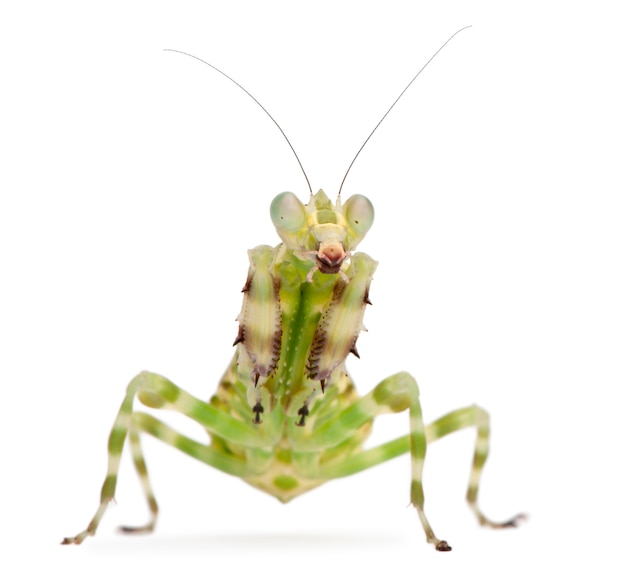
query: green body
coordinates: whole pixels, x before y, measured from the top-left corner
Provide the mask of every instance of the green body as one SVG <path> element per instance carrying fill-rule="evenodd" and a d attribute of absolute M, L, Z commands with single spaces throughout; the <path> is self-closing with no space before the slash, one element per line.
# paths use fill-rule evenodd
<path fill-rule="evenodd" d="M 250 264 L 239 321 L 236 353 L 209 402 L 197 399 L 158 374 L 142 372 L 131 381 L 108 440 L 108 468 L 98 509 L 85 531 L 64 540 L 64 544 L 78 544 L 94 533 L 116 489 L 120 456 L 127 441 L 153 517 L 141 528 L 122 528 L 127 532 L 145 532 L 154 529 L 158 508 L 149 480 L 139 437 L 144 432 L 215 468 L 237 477 L 285 502 L 333 478 L 342 478 L 408 452 L 411 460 L 410 501 L 416 509 L 428 541 L 444 552 L 451 547 L 435 535 L 425 515 L 421 472 L 428 443 L 457 430 L 472 426 L 478 431 L 466 498 L 481 524 L 497 528 L 516 525 L 518 517 L 500 524 L 488 520 L 476 506 L 480 477 L 488 452 L 489 422 L 487 413 L 475 405 L 452 412 L 427 426 L 423 424 L 417 382 L 406 372 L 397 373 L 381 381 L 370 393 L 360 396 L 344 365 L 350 351 L 358 356 L 355 345 L 360 332 L 371 279 L 378 264 L 365 254 L 352 252 L 373 223 L 373 207 L 367 198 L 355 194 L 344 204 L 333 204 L 321 190 L 305 206 L 291 193 L 282 193 L 272 202 L 271 217 L 283 242 L 277 247 L 261 246 L 249 251 Z M 204 443 L 189 439 L 146 412 L 133 410 L 135 397 L 152 409 L 172 409 L 202 424 L 210 438 Z M 399 412 L 407 416 L 407 433 L 390 442 L 368 449 L 363 447 L 376 415 Z"/>

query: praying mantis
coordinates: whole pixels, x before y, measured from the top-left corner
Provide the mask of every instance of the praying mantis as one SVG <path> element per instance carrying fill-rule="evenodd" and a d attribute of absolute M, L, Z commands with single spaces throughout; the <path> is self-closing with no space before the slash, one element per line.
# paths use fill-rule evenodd
<path fill-rule="evenodd" d="M 374 208 L 367 198 L 357 193 L 342 203 L 341 187 L 359 153 L 393 107 L 433 58 L 462 30 L 451 36 L 417 73 L 374 128 L 348 168 L 335 203 L 321 190 L 314 194 L 309 184 L 310 198 L 305 205 L 292 192 L 282 192 L 271 202 L 270 217 L 282 242 L 277 246 L 259 246 L 248 251 L 250 264 L 244 288 L 234 355 L 209 402 L 198 399 L 159 374 L 143 371 L 130 382 L 108 438 L 108 466 L 97 511 L 85 530 L 61 543 L 79 544 L 95 533 L 110 501 L 114 498 L 122 449 L 128 444 L 152 516 L 144 527 L 122 527 L 123 532 L 150 532 L 154 529 L 159 509 L 148 474 L 140 439 L 141 433 L 149 435 L 218 470 L 237 477 L 285 503 L 330 480 L 352 475 L 409 452 L 411 468 L 410 501 L 416 511 L 427 539 L 439 552 L 452 550 L 447 541 L 436 536 L 425 514 L 422 470 L 428 444 L 464 428 L 475 428 L 477 434 L 466 499 L 481 525 L 493 528 L 515 527 L 522 519 L 523 514 L 501 523 L 490 520 L 480 511 L 477 501 L 482 470 L 489 453 L 489 413 L 475 405 L 456 410 L 425 426 L 423 421 L 417 382 L 404 370 L 382 380 L 368 394 L 360 396 L 344 362 L 350 353 L 359 357 L 356 346 L 377 262 L 356 248 L 374 223 Z M 389 413 L 408 415 L 408 434 L 374 447 L 363 448 L 376 416 Z M 134 409 L 136 398 L 149 409 L 170 409 L 199 423 L 208 433 L 208 443 L 191 440 L 146 411 Z M 282 129 L 265 108 L 245 88 L 208 62 L 201 60 L 247 93 L 276 124 L 294 153 L 308 183 L 302 164 Z"/>

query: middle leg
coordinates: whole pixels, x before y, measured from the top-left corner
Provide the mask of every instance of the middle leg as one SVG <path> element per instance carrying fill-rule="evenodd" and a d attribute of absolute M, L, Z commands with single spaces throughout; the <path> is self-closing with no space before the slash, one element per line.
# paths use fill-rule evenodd
<path fill-rule="evenodd" d="M 411 460 L 411 481 L 410 496 L 411 502 L 416 509 L 428 541 L 439 551 L 449 551 L 451 548 L 445 540 L 440 540 L 435 534 L 425 514 L 422 475 L 427 441 L 420 403 L 418 386 L 414 378 L 406 372 L 400 372 L 383 380 L 369 393 L 306 435 L 298 436 L 297 432 L 292 432 L 293 448 L 298 451 L 322 451 L 338 445 L 347 440 L 361 427 L 377 416 L 386 413 L 395 413 L 409 410 L 409 437 L 394 441 L 383 450 L 379 448 L 370 458 L 362 457 L 358 459 L 360 455 L 366 455 L 370 452 L 356 454 L 354 458 L 371 463 L 377 455 L 384 457 L 388 455 L 396 456 L 409 449 Z M 332 468 L 319 467 L 320 476 L 331 478 Z M 381 462 L 387 458 L 383 458 L 374 463 Z M 353 468 L 358 466 L 358 461 Z"/>

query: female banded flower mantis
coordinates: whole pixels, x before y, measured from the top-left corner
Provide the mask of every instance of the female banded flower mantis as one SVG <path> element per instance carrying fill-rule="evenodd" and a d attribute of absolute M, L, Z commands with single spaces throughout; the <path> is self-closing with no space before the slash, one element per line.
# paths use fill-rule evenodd
<path fill-rule="evenodd" d="M 332 479 L 348 476 L 408 452 L 411 459 L 410 500 L 418 514 L 428 541 L 439 551 L 450 551 L 450 544 L 435 535 L 424 512 L 422 469 L 428 443 L 466 427 L 476 427 L 477 437 L 466 499 L 481 525 L 497 528 L 516 526 L 522 514 L 500 524 L 487 519 L 477 506 L 480 477 L 489 452 L 489 414 L 476 405 L 456 410 L 427 425 L 423 423 L 417 383 L 408 372 L 398 372 L 384 379 L 369 393 L 360 397 L 344 363 L 350 352 L 358 356 L 356 346 L 376 262 L 365 253 L 354 251 L 375 220 L 372 204 L 363 195 L 354 195 L 342 204 L 340 192 L 334 204 L 322 190 L 312 193 L 306 206 L 291 192 L 280 193 L 271 203 L 270 215 L 282 242 L 277 247 L 261 246 L 249 250 L 250 265 L 243 292 L 235 354 L 209 402 L 194 397 L 162 376 L 144 371 L 131 380 L 108 439 L 108 467 L 97 511 L 85 530 L 63 540 L 63 544 L 80 544 L 88 535 L 94 535 L 110 501 L 114 498 L 121 452 L 127 441 L 152 515 L 147 525 L 138 528 L 122 527 L 125 532 L 152 532 L 159 511 L 149 479 L 139 437 L 145 432 L 193 457 L 286 502 Z M 135 398 L 150 409 L 171 409 L 199 423 L 209 433 L 209 444 L 185 437 L 149 413 L 133 410 Z M 366 450 L 362 448 L 375 417 L 385 413 L 408 414 L 408 434 Z M 418 72 L 382 118 L 381 122 L 420 73 L 459 31 L 449 38 Z M 204 61 L 251 96 L 282 131 L 267 110 L 237 82 Z"/>

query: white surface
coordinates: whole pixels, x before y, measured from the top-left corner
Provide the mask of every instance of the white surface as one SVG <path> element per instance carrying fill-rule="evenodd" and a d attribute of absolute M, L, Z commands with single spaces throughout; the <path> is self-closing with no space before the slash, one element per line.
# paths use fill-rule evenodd
<path fill-rule="evenodd" d="M 626 336 L 624 36 L 618 3 L 523 2 L 514 9 L 502 2 L 315 2 L 188 3 L 184 2 L 25 3 L 1 13 L 0 330 L 2 377 L 1 568 L 32 570 L 35 564 L 61 570 L 166 569 L 196 563 L 213 570 L 296 570 L 368 568 L 522 570 L 579 564 L 601 570 L 620 568 L 624 510 L 623 423 Z M 350 160 L 375 123 L 419 67 L 455 30 L 473 24 L 452 42 L 412 87 L 366 148 L 348 178 L 343 195 L 361 192 L 373 200 L 378 217 L 362 248 L 380 261 L 357 359 L 349 365 L 364 392 L 394 370 L 409 369 L 419 380 L 427 419 L 475 401 L 492 412 L 493 445 L 481 495 L 485 511 L 499 519 L 524 510 L 532 517 L 519 531 L 487 531 L 477 528 L 463 502 L 472 435 L 459 435 L 430 449 L 426 472 L 427 509 L 436 531 L 455 547 L 451 554 L 437 554 L 425 544 L 417 518 L 407 506 L 409 479 L 407 458 L 322 488 L 286 506 L 156 443 L 145 443 L 162 514 L 156 534 L 141 539 L 116 536 L 116 524 L 141 522 L 146 512 L 129 462 L 124 462 L 119 493 L 96 538 L 79 547 L 58 547 L 61 538 L 83 529 L 95 509 L 104 472 L 106 437 L 128 380 L 143 367 L 160 372 L 199 396 L 209 396 L 229 359 L 247 264 L 246 248 L 276 241 L 267 211 L 272 197 L 285 189 L 308 196 L 303 177 L 278 131 L 253 102 L 217 73 L 193 60 L 161 50 L 174 47 L 208 60 L 240 81 L 274 114 L 300 155 L 314 187 L 334 195 Z M 380 433 L 400 434 L 405 419 L 381 422 Z"/>

